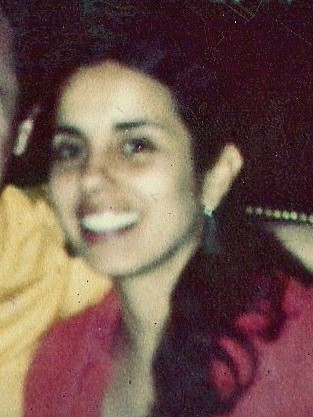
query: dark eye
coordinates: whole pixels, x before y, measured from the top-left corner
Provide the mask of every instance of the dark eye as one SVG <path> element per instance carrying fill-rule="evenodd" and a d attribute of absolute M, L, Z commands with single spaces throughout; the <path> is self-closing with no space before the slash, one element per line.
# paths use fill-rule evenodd
<path fill-rule="evenodd" d="M 136 154 L 147 152 L 151 151 L 152 152 L 155 148 L 151 141 L 149 139 L 145 138 L 135 138 L 125 142 L 123 145 L 123 152 L 126 156 L 130 156 Z"/>
<path fill-rule="evenodd" d="M 65 160 L 79 159 L 81 155 L 81 151 L 79 147 L 75 145 L 69 144 L 64 144 L 53 150 L 54 159 L 66 161 Z"/>
<path fill-rule="evenodd" d="M 84 147 L 80 141 L 73 138 L 64 137 L 56 136 L 52 142 L 52 154 L 55 161 L 67 162 L 80 160 L 84 157 L 85 153 Z"/>

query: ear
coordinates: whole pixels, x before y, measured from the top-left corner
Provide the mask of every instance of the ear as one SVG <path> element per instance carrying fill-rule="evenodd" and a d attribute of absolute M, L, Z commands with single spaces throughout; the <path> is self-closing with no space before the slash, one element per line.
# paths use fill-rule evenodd
<path fill-rule="evenodd" d="M 228 193 L 234 181 L 237 177 L 243 165 L 243 159 L 241 154 L 236 146 L 232 144 L 227 144 L 222 151 L 214 165 L 206 174 L 203 181 L 202 190 L 202 202 L 207 211 L 210 212 L 214 211 L 220 204 L 224 196 Z"/>
<path fill-rule="evenodd" d="M 29 139 L 33 131 L 35 121 L 37 116 L 39 112 L 39 108 L 38 106 L 34 106 L 26 119 L 23 120 L 19 126 L 15 143 L 15 145 L 13 150 L 13 154 L 16 156 L 20 156 L 24 154 L 26 150 L 28 145 Z"/>

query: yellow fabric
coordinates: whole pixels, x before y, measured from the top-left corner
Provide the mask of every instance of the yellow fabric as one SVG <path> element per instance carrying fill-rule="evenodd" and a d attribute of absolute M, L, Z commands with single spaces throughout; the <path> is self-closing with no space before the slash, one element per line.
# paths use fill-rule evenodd
<path fill-rule="evenodd" d="M 80 259 L 68 257 L 63 248 L 64 238 L 55 218 L 42 193 L 35 193 L 31 198 L 20 190 L 10 186 L 3 191 L 0 200 L 0 365 L 0 416 L 17 417 L 22 416 L 23 383 L 32 355 L 40 337 L 56 320 L 75 314 L 96 303 L 110 290 L 111 284 L 109 280 L 95 275 Z"/>

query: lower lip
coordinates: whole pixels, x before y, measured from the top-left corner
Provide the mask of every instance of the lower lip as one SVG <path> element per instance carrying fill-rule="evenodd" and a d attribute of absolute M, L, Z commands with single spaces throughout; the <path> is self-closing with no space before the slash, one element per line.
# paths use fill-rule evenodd
<path fill-rule="evenodd" d="M 81 234 L 85 242 L 92 245 L 108 241 L 125 236 L 126 234 L 132 230 L 135 226 L 136 225 L 133 225 L 116 231 L 100 233 L 91 231 L 81 228 Z"/>

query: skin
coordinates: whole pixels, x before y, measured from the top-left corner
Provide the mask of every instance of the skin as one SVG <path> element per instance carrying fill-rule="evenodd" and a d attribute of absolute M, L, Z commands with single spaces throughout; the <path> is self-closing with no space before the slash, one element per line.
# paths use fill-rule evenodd
<path fill-rule="evenodd" d="M 203 178 L 203 192 L 199 192 L 195 182 L 191 137 L 175 108 L 170 92 L 156 81 L 141 73 L 108 60 L 97 66 L 80 69 L 67 81 L 62 90 L 57 108 L 56 131 L 53 141 L 53 147 L 55 158 L 50 177 L 50 195 L 69 239 L 76 248 L 98 272 L 113 276 L 122 298 L 123 316 L 130 342 L 116 357 L 116 373 L 103 405 L 103 416 L 146 416 L 153 401 L 153 389 L 151 362 L 169 311 L 170 295 L 179 275 L 198 245 L 201 232 L 201 203 L 214 210 L 228 190 L 241 168 L 242 159 L 237 149 L 232 145 L 225 148 L 216 164 Z M 313 271 L 312 248 L 312 227 L 271 224 L 270 228 L 288 250 L 300 259 L 309 270 Z M 114 213 L 136 213 L 137 221 L 124 231 L 86 234 L 82 225 L 85 214 Z"/>
<path fill-rule="evenodd" d="M 122 298 L 124 320 L 129 333 L 130 345 L 116 361 L 116 375 L 103 407 L 106 416 L 115 415 L 118 409 L 120 415 L 145 415 L 153 401 L 153 391 L 150 367 L 154 350 L 169 310 L 169 297 L 177 278 L 198 244 L 201 229 L 200 224 L 201 196 L 196 194 L 196 189 L 190 135 L 175 108 L 170 92 L 157 82 L 143 74 L 113 62 L 105 62 L 97 66 L 81 69 L 70 78 L 63 89 L 58 106 L 56 121 L 57 129 L 53 141 L 55 159 L 50 178 L 50 195 L 69 239 L 97 271 L 113 276 Z M 81 227 L 85 213 L 136 214 L 137 220 L 128 230 L 110 233 L 96 233 L 90 237 Z"/>
<path fill-rule="evenodd" d="M 122 300 L 123 317 L 130 343 L 116 359 L 116 374 L 102 408 L 106 416 L 146 415 L 153 400 L 153 387 L 151 369 L 153 355 L 169 311 L 170 295 L 179 275 L 199 244 L 202 225 L 202 202 L 213 201 L 217 205 L 241 167 L 241 156 L 233 146 L 226 147 L 214 168 L 204 174 L 205 193 L 200 192 L 195 180 L 191 137 L 177 111 L 169 90 L 155 80 L 141 73 L 107 60 L 99 65 L 78 70 L 64 85 L 60 95 L 56 117 L 56 132 L 53 139 L 54 161 L 51 172 L 49 184 L 51 198 L 69 239 L 76 248 L 98 272 L 113 276 Z M 84 229 L 84 218 L 90 214 L 136 214 L 137 219 L 134 225 L 122 232 L 88 234 Z"/>
<path fill-rule="evenodd" d="M 71 240 L 95 269 L 115 277 L 124 277 L 144 275 L 167 261 L 172 252 L 186 251 L 189 255 L 197 243 L 196 232 L 200 200 L 195 194 L 190 136 L 174 107 L 169 92 L 157 82 L 141 74 L 111 62 L 81 70 L 68 81 L 60 100 L 57 115 L 57 132 L 53 141 L 55 161 L 51 174 L 50 187 L 52 197 L 64 227 Z M 139 218 L 134 227 L 124 233 L 98 234 L 92 243 L 82 232 L 80 211 L 91 213 L 135 213 Z"/>
<path fill-rule="evenodd" d="M 5 19 L 1 15 L 1 9 L 0 11 L 0 185 L 2 185 L 5 168 L 9 153 L 10 144 L 9 139 L 10 129 L 15 109 L 18 86 L 14 71 L 13 60 L 11 46 L 11 32 L 8 24 Z"/>
<path fill-rule="evenodd" d="M 273 222 L 269 225 L 265 226 L 270 229 L 279 240 L 285 248 L 289 250 L 304 266 L 309 272 L 313 273 L 313 227 L 310 225 L 282 224 Z"/>

